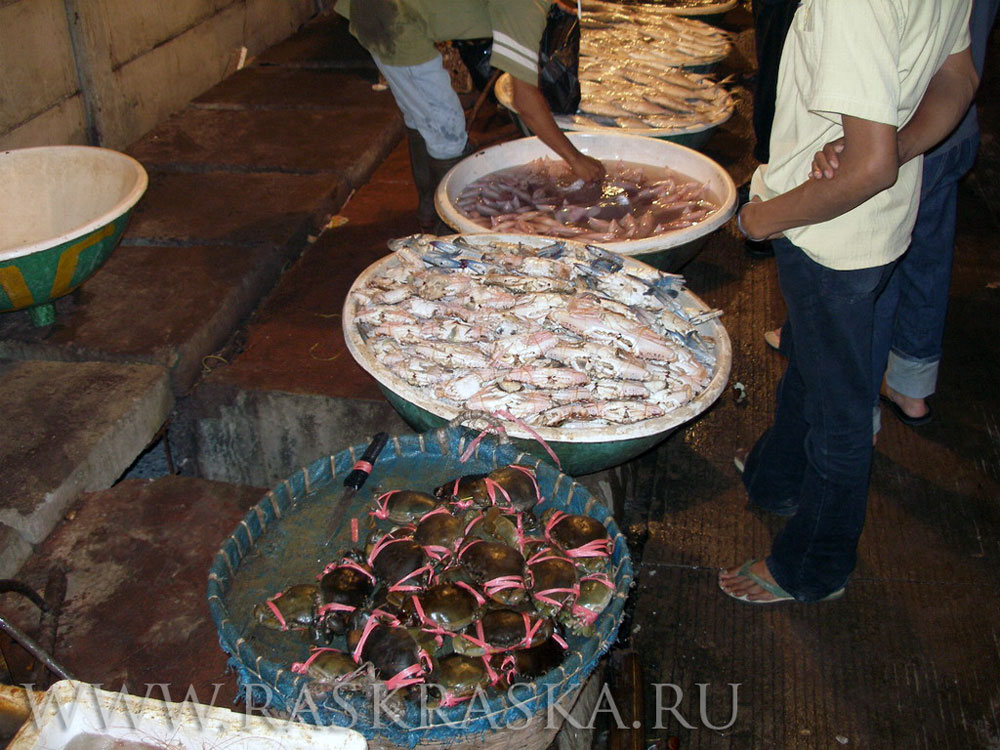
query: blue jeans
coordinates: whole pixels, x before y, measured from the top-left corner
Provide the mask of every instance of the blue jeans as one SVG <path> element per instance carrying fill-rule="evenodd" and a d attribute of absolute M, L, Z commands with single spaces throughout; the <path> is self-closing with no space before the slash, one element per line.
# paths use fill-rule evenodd
<path fill-rule="evenodd" d="M 891 346 L 885 375 L 888 386 L 899 393 L 914 398 L 924 398 L 934 393 L 941 355 L 955 241 L 958 181 L 974 164 L 980 138 L 975 134 L 948 150 L 925 159 L 919 211 L 908 250 L 901 259 L 884 293 L 887 308 L 894 311 L 894 324 L 891 335 Z"/>
<path fill-rule="evenodd" d="M 774 240 L 780 286 L 789 313 L 782 334 L 782 348 L 788 355 L 787 369 L 779 384 L 773 424 L 760 438 L 747 457 L 743 478 L 752 504 L 768 510 L 793 516 L 775 539 L 766 565 L 780 586 L 801 601 L 816 601 L 843 587 L 855 566 L 857 545 L 865 519 L 872 449 L 872 406 L 877 396 L 872 374 L 884 361 L 886 352 L 878 350 L 878 327 L 888 325 L 876 315 L 876 302 L 893 270 L 894 264 L 853 271 L 835 271 L 813 261 L 787 239 Z"/>

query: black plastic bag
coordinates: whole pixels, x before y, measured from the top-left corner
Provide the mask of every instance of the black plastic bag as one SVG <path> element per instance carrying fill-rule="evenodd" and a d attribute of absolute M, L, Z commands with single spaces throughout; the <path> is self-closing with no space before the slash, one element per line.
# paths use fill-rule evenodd
<path fill-rule="evenodd" d="M 484 90 L 494 70 L 490 63 L 492 48 L 492 38 L 484 38 L 482 39 L 465 39 L 452 41 L 453 46 L 457 49 L 462 60 L 468 69 L 473 81 L 473 85 L 480 91 Z"/>
<path fill-rule="evenodd" d="M 579 74 L 580 22 L 577 14 L 562 7 L 557 1 L 550 6 L 546 27 L 541 40 L 539 54 L 539 87 L 553 114 L 571 114 L 576 112 L 581 98 Z"/>

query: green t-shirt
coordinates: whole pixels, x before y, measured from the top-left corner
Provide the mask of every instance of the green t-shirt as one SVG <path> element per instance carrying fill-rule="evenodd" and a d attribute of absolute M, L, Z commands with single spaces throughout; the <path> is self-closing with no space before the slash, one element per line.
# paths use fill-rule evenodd
<path fill-rule="evenodd" d="M 493 38 L 491 65 L 537 87 L 538 79 L 538 51 L 551 0 L 337 0 L 335 11 L 350 20 L 350 32 L 375 56 L 384 64 L 392 66 L 417 65 L 431 60 L 437 53 L 433 43 L 458 39 Z"/>

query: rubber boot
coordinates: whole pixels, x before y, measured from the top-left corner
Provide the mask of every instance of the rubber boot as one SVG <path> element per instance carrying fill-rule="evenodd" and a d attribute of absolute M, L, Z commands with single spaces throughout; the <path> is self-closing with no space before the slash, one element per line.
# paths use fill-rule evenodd
<path fill-rule="evenodd" d="M 446 159 L 437 159 L 433 157 L 429 157 L 430 170 L 433 182 L 432 196 L 436 189 L 447 172 L 466 157 L 472 150 L 471 144 L 468 144 L 462 154 L 458 156 Z M 456 231 L 450 227 L 439 217 L 435 213 L 436 224 L 432 233 L 439 235 L 452 234 Z"/>
<path fill-rule="evenodd" d="M 421 233 L 434 233 L 440 221 L 434 207 L 434 192 L 439 180 L 433 177 L 431 165 L 432 159 L 427 151 L 426 144 L 419 131 L 415 129 L 407 128 L 409 154 L 412 174 L 418 197 L 417 218 Z"/>

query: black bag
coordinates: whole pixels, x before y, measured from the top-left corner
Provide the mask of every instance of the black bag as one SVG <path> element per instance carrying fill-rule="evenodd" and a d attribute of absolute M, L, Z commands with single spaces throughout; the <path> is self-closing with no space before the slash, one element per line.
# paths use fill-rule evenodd
<path fill-rule="evenodd" d="M 490 64 L 490 59 L 492 48 L 492 37 L 482 39 L 473 39 L 453 40 L 452 44 L 458 51 L 472 78 L 475 88 L 481 91 L 484 90 L 494 70 Z"/>
<path fill-rule="evenodd" d="M 557 1 L 550 6 L 546 27 L 541 40 L 539 54 L 539 88 L 554 114 L 571 114 L 576 112 L 581 98 L 579 77 L 580 20 L 577 14 L 562 7 Z"/>

